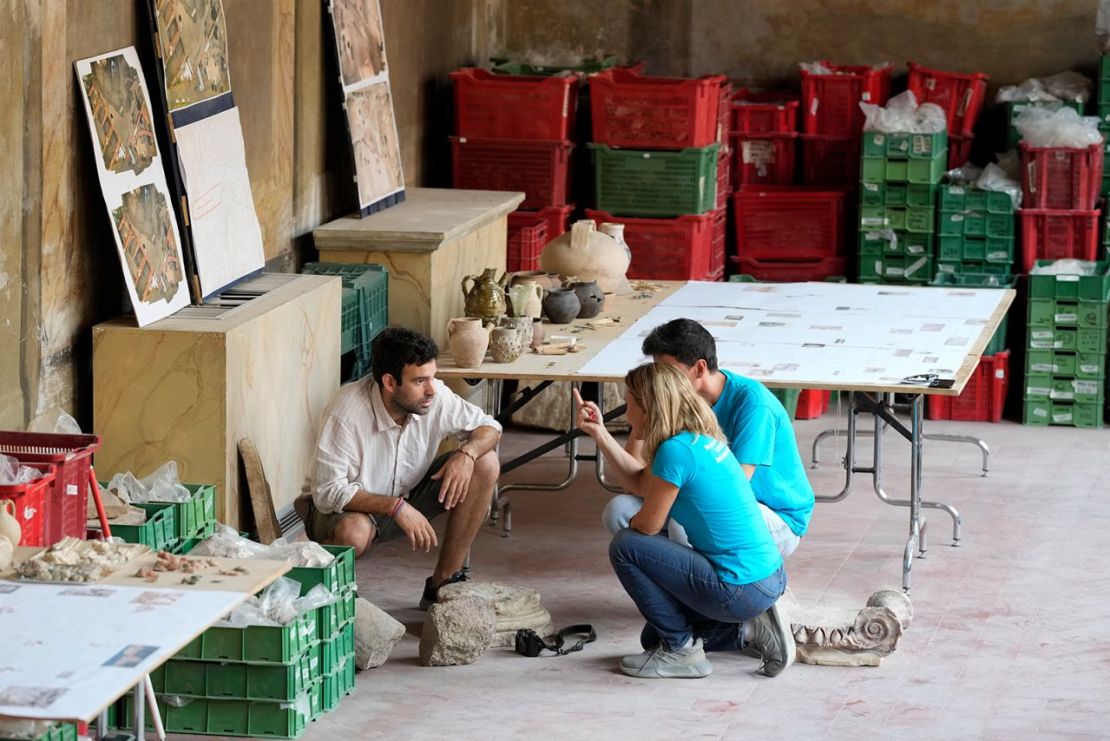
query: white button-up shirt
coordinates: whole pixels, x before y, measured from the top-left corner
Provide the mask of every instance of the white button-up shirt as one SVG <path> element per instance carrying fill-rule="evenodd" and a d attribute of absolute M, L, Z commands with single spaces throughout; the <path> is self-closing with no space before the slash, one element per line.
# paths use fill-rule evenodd
<path fill-rule="evenodd" d="M 431 409 L 426 415 L 409 414 L 402 425 L 396 423 L 385 408 L 378 385 L 369 376 L 340 388 L 324 415 L 315 455 L 313 497 L 318 510 L 325 513 L 340 512 L 359 490 L 386 496 L 407 497 L 410 490 L 422 479 L 434 460 L 440 443 L 450 434 L 464 441 L 470 432 L 484 425 L 501 431 L 501 425 L 477 406 L 459 397 L 438 379 L 433 381 L 436 391 Z"/>

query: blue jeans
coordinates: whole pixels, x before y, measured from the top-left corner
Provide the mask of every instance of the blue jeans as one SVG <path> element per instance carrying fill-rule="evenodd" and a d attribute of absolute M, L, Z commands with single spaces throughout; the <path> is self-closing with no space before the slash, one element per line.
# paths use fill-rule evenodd
<path fill-rule="evenodd" d="M 609 549 L 610 559 L 618 578 L 648 623 L 669 648 L 681 647 L 693 636 L 694 624 L 721 623 L 735 626 L 766 611 L 785 592 L 786 576 L 782 567 L 768 577 L 746 585 L 735 585 L 722 581 L 707 558 L 692 548 L 673 542 L 665 535 L 648 536 L 631 529 L 623 529 L 614 536 Z"/>

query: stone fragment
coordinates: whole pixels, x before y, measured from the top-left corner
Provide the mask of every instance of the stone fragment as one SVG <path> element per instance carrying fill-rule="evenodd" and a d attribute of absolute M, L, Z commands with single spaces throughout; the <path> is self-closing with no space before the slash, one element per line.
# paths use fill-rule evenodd
<path fill-rule="evenodd" d="M 912 606 L 906 596 L 894 590 L 882 590 L 874 593 L 864 608 L 850 608 L 819 605 L 801 606 L 790 593 L 784 596 L 788 601 L 791 626 L 797 648 L 797 660 L 802 663 L 835 666 L 878 666 L 884 657 L 895 650 L 897 643 L 912 617 Z"/>
<path fill-rule="evenodd" d="M 493 606 L 496 617 L 495 633 L 492 645 L 496 647 L 513 647 L 517 630 L 524 628 L 532 629 L 539 635 L 546 638 L 556 632 L 550 613 L 542 607 L 539 592 L 531 588 L 493 582 L 487 583 L 468 581 L 448 585 L 439 590 L 438 597 L 442 604 L 464 597 L 477 597 L 489 601 Z"/>
<path fill-rule="evenodd" d="M 375 605 L 363 598 L 356 598 L 355 603 L 354 637 L 356 670 L 360 671 L 380 666 L 388 659 L 395 645 L 405 633 L 405 626 Z"/>
<path fill-rule="evenodd" d="M 467 664 L 476 661 L 481 654 L 492 645 L 496 623 L 496 612 L 489 600 L 474 596 L 458 597 L 446 603 L 436 603 L 430 607 L 422 631 L 420 647 L 420 659 L 423 666 L 445 666 Z"/>

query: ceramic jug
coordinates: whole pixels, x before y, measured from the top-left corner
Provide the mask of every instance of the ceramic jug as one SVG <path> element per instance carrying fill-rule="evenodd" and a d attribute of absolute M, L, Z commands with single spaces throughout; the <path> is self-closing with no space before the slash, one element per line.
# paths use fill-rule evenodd
<path fill-rule="evenodd" d="M 14 546 L 18 546 L 22 536 L 21 525 L 16 517 L 17 507 L 14 501 L 7 499 L 0 499 L 0 536 L 8 540 Z"/>
<path fill-rule="evenodd" d="M 507 327 L 498 327 L 491 332 L 490 351 L 493 361 L 499 363 L 509 363 L 514 361 L 520 356 L 522 349 L 519 332 L 515 328 Z"/>
<path fill-rule="evenodd" d="M 505 313 L 506 307 L 504 288 L 508 280 L 508 274 L 503 275 L 500 280 L 496 278 L 496 268 L 487 268 L 478 276 L 467 276 L 462 279 L 461 286 L 464 297 L 465 314 L 469 317 L 478 317 L 489 322 L 495 322 L 497 318 Z"/>
<path fill-rule="evenodd" d="M 578 297 L 581 305 L 578 318 L 594 318 L 601 312 L 605 299 L 605 295 L 595 281 L 574 282 L 570 286 Z"/>
<path fill-rule="evenodd" d="M 582 304 L 572 288 L 563 288 L 557 290 L 549 291 L 543 302 L 543 310 L 552 324 L 567 324 L 574 320 L 579 314 Z"/>
<path fill-rule="evenodd" d="M 483 327 L 481 318 L 462 317 L 449 319 L 447 323 L 448 346 L 457 367 L 466 368 L 474 368 L 480 366 L 484 359 L 489 342 L 489 331 Z"/>
<path fill-rule="evenodd" d="M 506 292 L 511 316 L 532 318 L 540 316 L 542 312 L 543 289 L 533 280 L 528 280 L 510 285 Z"/>

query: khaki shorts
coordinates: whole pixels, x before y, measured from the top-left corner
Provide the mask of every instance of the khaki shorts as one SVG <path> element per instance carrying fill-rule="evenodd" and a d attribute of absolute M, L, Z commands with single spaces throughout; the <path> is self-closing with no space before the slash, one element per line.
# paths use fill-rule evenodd
<path fill-rule="evenodd" d="M 404 533 L 392 518 L 371 515 L 359 512 L 322 513 L 318 511 L 309 497 L 307 516 L 304 519 L 306 535 L 312 540 L 318 542 L 331 540 L 341 519 L 345 517 L 368 517 L 375 527 L 376 535 L 372 542 L 385 541 Z M 434 480 L 430 477 L 439 471 L 454 451 L 438 456 L 418 484 L 411 489 L 406 499 L 407 505 L 414 507 L 430 520 L 446 511 L 438 498 L 441 480 Z"/>

